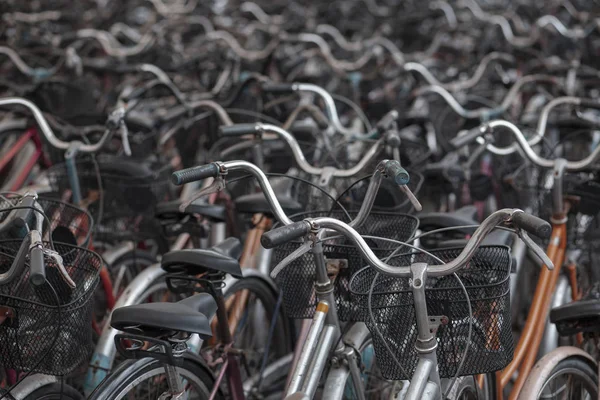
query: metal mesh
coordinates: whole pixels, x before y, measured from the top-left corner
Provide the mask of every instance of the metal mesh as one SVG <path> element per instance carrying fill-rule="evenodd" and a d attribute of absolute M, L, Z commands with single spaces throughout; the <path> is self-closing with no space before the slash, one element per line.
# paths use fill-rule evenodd
<path fill-rule="evenodd" d="M 102 220 L 102 224 L 95 229 L 94 239 L 103 242 L 116 242 L 129 240 L 138 242 L 146 240 L 153 240 L 157 242 L 161 242 L 166 239 L 163 233 L 163 229 L 158 220 L 152 217 L 143 215 L 133 215 L 112 211 L 105 215 Z"/>
<path fill-rule="evenodd" d="M 472 375 L 500 370 L 513 359 L 513 340 L 510 323 L 509 278 L 511 259 L 508 246 L 483 246 L 478 249 L 473 258 L 458 274 L 467 290 L 471 304 L 473 319 L 469 321 L 469 312 L 464 292 L 454 275 L 444 277 L 428 278 L 426 286 L 427 307 L 429 316 L 445 316 L 448 323 L 440 326 L 436 334 L 438 344 L 437 351 L 440 376 L 446 378 L 455 376 L 467 345 L 469 322 L 472 323 L 472 334 L 467 356 L 460 375 Z M 417 336 L 413 298 L 408 278 L 396 278 L 380 275 L 375 284 L 372 297 L 372 313 L 378 328 L 406 372 L 412 376 L 418 360 L 418 355 L 414 346 Z M 368 293 L 377 272 L 368 266 L 355 274 L 350 283 L 353 300 L 360 310 L 357 316 L 366 323 L 372 334 L 378 366 L 386 380 L 411 379 L 402 373 L 377 334 L 368 313 Z M 426 262 L 432 265 L 440 263 L 424 253 L 412 253 L 395 257 L 387 262 L 392 265 L 407 265 L 418 262 Z M 452 261 L 462 249 L 442 249 L 431 252 L 445 262 Z"/>
<path fill-rule="evenodd" d="M 47 221 L 43 222 L 43 233 L 47 241 L 50 232 L 54 241 L 85 246 L 88 244 L 93 227 L 93 221 L 91 216 L 87 211 L 66 203 L 44 197 L 40 197 L 37 201 L 42 208 L 50 223 L 50 230 Z M 13 207 L 17 205 L 22 196 L 14 194 L 2 194 L 0 201 L 0 222 L 3 222 L 9 215 Z M 8 235 L 0 235 L 0 239 L 9 239 L 12 237 Z M 32 220 L 32 227 L 34 223 Z"/>
<path fill-rule="evenodd" d="M 63 258 L 64 265 L 72 279 L 76 284 L 76 288 L 70 288 L 59 275 L 55 261 L 51 258 L 45 256 L 46 278 L 49 283 L 36 287 L 29 283 L 29 268 L 27 264 L 22 275 L 9 285 L 0 286 L 0 307 L 8 307 L 14 311 L 14 317 L 6 319 L 0 326 L 0 364 L 6 368 L 21 371 L 31 371 L 53 375 L 64 375 L 73 371 L 81 364 L 87 361 L 93 348 L 91 326 L 92 322 L 93 294 L 98 282 L 98 276 L 102 263 L 98 255 L 83 248 L 57 243 L 54 248 Z M 10 267 L 22 241 L 10 241 L 0 241 L 0 273 L 6 272 Z M 55 289 L 56 296 L 50 286 Z M 50 247 L 46 242 L 45 247 Z"/>
<path fill-rule="evenodd" d="M 276 280 L 283 293 L 283 303 L 287 315 L 292 318 L 312 318 L 317 302 L 314 291 L 316 265 L 312 253 L 308 253 L 294 261 L 278 274 Z M 334 279 L 334 291 L 339 318 L 343 321 L 350 321 L 355 320 L 354 314 L 358 311 L 356 304 L 352 301 L 349 290 L 349 281 L 353 274 L 362 268 L 365 264 L 358 250 L 348 241 L 341 239 L 334 242 L 326 242 L 323 246 L 325 256 L 327 260 L 330 278 Z M 360 234 L 405 241 L 412 236 L 418 225 L 418 221 L 415 217 L 404 214 L 372 212 L 367 218 L 364 224 L 356 229 Z M 399 247 L 397 244 L 382 240 L 366 239 L 373 250 L 379 257 L 384 257 L 390 254 Z M 272 268 L 300 246 L 300 242 L 294 241 L 273 249 Z M 301 213 L 291 217 L 292 221 L 298 221 L 308 217 L 321 217 L 330 216 L 349 223 L 348 217 L 342 212 L 320 212 Z M 349 215 L 354 218 L 358 212 L 352 210 Z"/>
<path fill-rule="evenodd" d="M 159 233 L 154 225 L 148 230 L 140 231 L 140 220 L 148 221 L 153 218 L 156 205 L 161 202 L 175 199 L 175 192 L 169 180 L 171 168 L 164 168 L 154 174 L 145 176 L 117 175 L 102 172 L 102 163 L 99 163 L 100 167 L 103 198 L 103 207 L 104 213 L 95 231 L 97 237 L 106 240 L 119 240 L 136 238 L 141 236 L 145 238 L 153 233 Z M 77 171 L 81 187 L 82 197 L 90 203 L 88 209 L 97 221 L 99 216 L 99 184 L 96 170 L 92 162 L 87 160 L 77 161 Z M 53 166 L 48 172 L 48 177 L 53 190 L 61 194 L 70 189 L 70 185 L 65 164 Z"/>

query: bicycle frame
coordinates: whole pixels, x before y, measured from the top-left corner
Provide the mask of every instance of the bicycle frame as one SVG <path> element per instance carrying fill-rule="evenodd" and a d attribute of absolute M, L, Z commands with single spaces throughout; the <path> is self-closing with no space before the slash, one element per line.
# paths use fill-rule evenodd
<path fill-rule="evenodd" d="M 21 188 L 29 175 L 40 158 L 47 167 L 51 164 L 49 162 L 45 157 L 42 150 L 42 143 L 35 128 L 30 128 L 13 145 L 0 160 L 0 174 L 4 170 L 9 163 L 25 148 L 30 141 L 36 146 L 33 154 L 19 170 L 17 177 L 8 189 L 10 191 L 15 191 Z"/>
<path fill-rule="evenodd" d="M 313 398 L 332 349 L 337 357 L 344 358 L 348 363 L 348 370 L 344 371 L 338 367 L 333 375 L 329 378 L 323 398 L 342 398 L 344 388 L 339 381 L 341 378 L 346 379 L 348 373 L 352 375 L 354 388 L 360 399 L 364 400 L 364 390 L 355 347 L 347 345 L 352 342 L 351 338 L 358 333 L 353 332 L 350 337 L 345 336 L 345 340 L 339 341 L 341 333 L 341 326 L 338 318 L 333 291 L 333 284 L 328 276 L 322 244 L 317 241 L 312 250 L 316 266 L 316 277 L 315 292 L 319 301 L 309 330 L 294 367 L 286 393 L 287 396 L 300 392 L 309 398 Z M 366 325 L 362 324 L 363 335 L 367 335 Z M 360 333 L 362 329 L 352 327 Z M 340 397 L 331 397 L 338 393 Z"/>
<path fill-rule="evenodd" d="M 546 252 L 556 267 L 552 270 L 545 268 L 541 269 L 528 316 L 515 351 L 513 361 L 503 370 L 496 373 L 496 398 L 504 399 L 504 390 L 508 385 L 514 373 L 518 370 L 519 376 L 510 392 L 509 399 L 513 400 L 517 399 L 527 377 L 536 361 L 541 343 L 544 335 L 544 329 L 539 328 L 547 325 L 546 321 L 556 287 L 559 279 L 567 248 L 567 216 L 569 209 L 569 203 L 565 201 L 564 206 L 555 207 L 552 219 L 552 232 Z M 557 202 L 562 203 L 562 184 L 556 184 L 557 180 L 562 182 L 563 172 L 559 169 L 555 169 L 555 183 L 552 190 L 553 199 Z"/>

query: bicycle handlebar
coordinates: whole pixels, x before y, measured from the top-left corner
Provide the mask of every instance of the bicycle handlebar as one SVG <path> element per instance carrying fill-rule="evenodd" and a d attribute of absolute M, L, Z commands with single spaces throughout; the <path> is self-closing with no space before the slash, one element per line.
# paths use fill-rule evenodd
<path fill-rule="evenodd" d="M 15 97 L 9 97 L 7 98 L 0 98 L 0 106 L 13 105 L 21 105 L 30 110 L 44 136 L 52 146 L 58 149 L 66 150 L 71 146 L 71 142 L 65 142 L 57 138 L 44 116 L 41 110 L 32 102 L 23 98 Z M 100 140 L 94 145 L 79 143 L 78 151 L 86 153 L 94 153 L 101 149 L 111 135 L 113 130 L 107 129 Z"/>
<path fill-rule="evenodd" d="M 270 245 L 274 243 L 283 243 L 285 238 L 296 237 L 307 229 L 311 231 L 322 229 L 328 229 L 336 231 L 352 241 L 368 264 L 382 274 L 399 277 L 408 277 L 412 276 L 410 266 L 392 266 L 380 260 L 374 253 L 359 233 L 349 225 L 336 219 L 327 217 L 309 218 L 304 220 L 304 227 L 297 222 L 294 229 L 285 231 L 283 227 L 276 228 L 262 235 L 268 235 L 263 244 Z M 428 276 L 445 276 L 458 271 L 469 262 L 485 237 L 497 226 L 504 223 L 511 223 L 515 226 L 531 232 L 546 235 L 548 222 L 535 220 L 521 210 L 517 209 L 503 209 L 495 212 L 485 219 L 477 229 L 462 251 L 453 261 L 440 265 L 433 265 L 428 267 Z M 524 242 L 529 246 L 534 247 L 535 252 L 544 252 L 533 241 L 529 240 Z M 555 268 L 549 260 L 547 265 L 549 269 Z"/>
<path fill-rule="evenodd" d="M 310 224 L 303 220 L 301 221 L 295 222 L 289 225 L 280 227 L 264 233 L 261 238 L 261 243 L 264 248 L 271 249 L 298 238 L 305 236 L 310 232 L 311 228 Z"/>
<path fill-rule="evenodd" d="M 176 171 L 171 175 L 171 179 L 172 183 L 179 186 L 185 184 L 196 181 L 201 180 L 208 178 L 216 178 L 219 173 L 219 166 L 215 163 L 205 165 L 192 167 L 178 171 Z"/>
<path fill-rule="evenodd" d="M 246 161 L 237 161 L 215 162 L 210 164 L 186 169 L 174 172 L 171 177 L 172 182 L 177 185 L 181 185 L 206 178 L 213 178 L 217 179 L 231 171 L 241 170 L 249 173 L 256 178 L 263 192 L 276 219 L 282 224 L 287 226 L 294 223 L 284 212 L 269 182 L 267 177 L 262 170 L 255 165 Z M 364 199 L 356 217 L 350 224 L 352 226 L 359 226 L 368 215 L 373 205 L 382 180 L 385 175 L 393 178 L 405 192 L 417 210 L 422 208 L 412 193 L 404 184 L 399 182 L 409 181 L 410 177 L 407 171 L 399 165 L 398 161 L 392 160 L 383 160 L 378 164 L 372 177 Z M 215 184 L 215 188 L 220 187 Z"/>
<path fill-rule="evenodd" d="M 30 272 L 29 279 L 31 283 L 35 286 L 41 286 L 46 282 L 46 278 L 44 258 L 43 250 L 41 244 L 31 247 L 29 252 L 30 258 Z"/>
<path fill-rule="evenodd" d="M 542 239 L 547 239 L 551 236 L 552 228 L 550 224 L 546 221 L 540 218 L 533 215 L 528 214 L 524 212 L 514 212 L 512 216 L 512 224 L 528 232 L 529 233 Z"/>
<path fill-rule="evenodd" d="M 555 164 L 554 160 L 545 159 L 537 154 L 533 149 L 518 127 L 510 122 L 503 120 L 494 120 L 470 131 L 466 134 L 451 140 L 452 145 L 464 146 L 474 141 L 487 132 L 491 132 L 495 128 L 505 128 L 512 132 L 516 139 L 518 145 L 523 151 L 526 157 L 533 163 L 542 168 L 553 168 Z M 591 166 L 592 163 L 597 160 L 600 155 L 600 146 L 597 146 L 591 154 L 582 160 L 576 161 L 567 161 L 565 165 L 565 169 L 570 172 L 583 170 Z"/>
<path fill-rule="evenodd" d="M 330 176 L 342 178 L 351 177 L 359 173 L 375 156 L 379 151 L 382 139 L 378 140 L 365 154 L 361 160 L 352 168 L 346 170 L 342 170 L 332 167 L 315 167 L 309 164 L 304 155 L 297 141 L 291 133 L 275 125 L 258 123 L 254 124 L 251 123 L 247 124 L 237 124 L 220 128 L 221 133 L 225 136 L 239 136 L 249 134 L 274 133 L 287 143 L 290 148 L 299 167 L 308 174 L 320 176 L 326 171 Z"/>
<path fill-rule="evenodd" d="M 542 110 L 539 117 L 535 135 L 527 141 L 531 147 L 541 142 L 545 135 L 550 112 L 556 107 L 560 105 L 567 104 L 589 108 L 600 109 L 600 102 L 589 99 L 584 99 L 572 96 L 566 96 L 562 97 L 558 97 L 552 100 L 545 105 Z M 498 155 L 507 155 L 512 154 L 518 150 L 519 146 L 516 144 L 506 147 L 498 147 L 492 144 L 487 144 L 486 149 L 492 153 Z M 478 139 L 478 143 L 483 144 L 483 139 Z"/>

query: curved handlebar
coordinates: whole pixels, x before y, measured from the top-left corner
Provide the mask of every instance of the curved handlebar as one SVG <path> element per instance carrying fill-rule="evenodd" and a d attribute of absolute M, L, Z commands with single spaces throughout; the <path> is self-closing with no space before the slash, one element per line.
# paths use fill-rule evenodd
<path fill-rule="evenodd" d="M 528 217 L 515 220 L 515 216 L 523 214 L 522 210 L 514 209 L 503 209 L 495 212 L 485 219 L 477 229 L 462 251 L 454 260 L 442 265 L 432 265 L 428 267 L 428 276 L 445 276 L 458 271 L 462 268 L 471 260 L 482 241 L 497 226 L 504 223 L 511 223 L 515 226 L 525 228 L 523 221 L 532 222 Z M 304 220 L 314 229 L 331 229 L 343 235 L 352 241 L 368 264 L 382 274 L 399 277 L 411 277 L 411 271 L 410 266 L 392 266 L 380 260 L 373 252 L 357 231 L 347 224 L 334 218 L 323 217 L 321 218 L 311 218 Z M 277 237 L 281 235 L 277 231 L 281 228 L 277 228 L 270 232 L 270 236 Z M 545 226 L 535 225 L 535 230 L 545 231 Z M 532 242 L 527 245 L 538 246 Z M 554 265 L 547 265 L 550 270 Z"/>
<path fill-rule="evenodd" d="M 554 160 L 546 159 L 540 156 L 534 151 L 529 143 L 517 126 L 510 122 L 503 120 L 494 120 L 481 126 L 481 129 L 469 131 L 466 135 L 459 137 L 455 143 L 467 144 L 487 132 L 496 128 L 501 128 L 508 129 L 515 136 L 517 144 L 521 148 L 528 159 L 535 164 L 543 168 L 553 168 L 555 164 Z M 589 168 L 593 162 L 597 160 L 600 155 L 600 146 L 597 146 L 591 154 L 582 160 L 576 161 L 567 161 L 565 165 L 565 169 L 570 172 L 583 170 Z M 466 140 L 459 140 L 464 137 Z"/>
<path fill-rule="evenodd" d="M 352 168 L 346 170 L 342 170 L 331 167 L 315 167 L 309 164 L 304 155 L 298 143 L 293 135 L 287 131 L 277 126 L 269 124 L 255 123 L 257 124 L 238 124 L 221 128 L 222 134 L 226 136 L 232 136 L 249 134 L 272 133 L 277 135 L 288 144 L 300 169 L 309 174 L 319 176 L 326 171 L 334 177 L 344 178 L 351 177 L 359 173 L 375 156 L 379 151 L 382 139 L 378 140 L 365 154 L 361 160 Z"/>
<path fill-rule="evenodd" d="M 528 140 L 529 145 L 533 146 L 541 142 L 545 135 L 550 112 L 556 107 L 560 105 L 567 104 L 589 108 L 600 109 L 600 102 L 594 100 L 581 98 L 570 96 L 565 96 L 563 97 L 558 97 L 552 100 L 545 105 L 542 110 L 539 117 L 536 132 L 534 136 Z M 487 144 L 486 149 L 492 153 L 498 155 L 507 155 L 512 154 L 518 150 L 519 146 L 515 144 L 505 147 L 498 147 L 492 144 Z M 483 139 L 478 139 L 478 143 L 483 144 Z"/>
<path fill-rule="evenodd" d="M 30 110 L 44 136 L 53 147 L 63 150 L 67 150 L 71 145 L 71 143 L 63 141 L 57 138 L 44 116 L 41 110 L 32 102 L 23 98 L 16 97 L 0 98 L 0 106 L 15 105 L 21 105 Z M 94 145 L 85 144 L 81 143 L 78 148 L 78 151 L 86 153 L 93 153 L 100 150 L 111 134 L 111 130 L 107 129 L 101 139 Z"/>
<path fill-rule="evenodd" d="M 174 172 L 171 177 L 173 184 L 180 185 L 211 177 L 219 180 L 221 174 L 225 174 L 229 172 L 238 170 L 247 172 L 256 178 L 277 220 L 284 225 L 291 225 L 293 222 L 285 213 L 278 200 L 269 182 L 267 177 L 262 170 L 255 165 L 246 161 L 235 161 L 217 162 L 201 166 L 194 167 Z M 392 178 L 402 188 L 418 210 L 420 210 L 420 205 L 416 199 L 412 199 L 413 195 L 403 182 L 411 180 L 408 172 L 401 167 L 397 161 L 393 160 L 383 160 L 377 166 L 370 181 L 365 197 L 356 217 L 350 224 L 350 226 L 358 226 L 362 224 L 369 213 L 373 205 L 384 174 Z"/>

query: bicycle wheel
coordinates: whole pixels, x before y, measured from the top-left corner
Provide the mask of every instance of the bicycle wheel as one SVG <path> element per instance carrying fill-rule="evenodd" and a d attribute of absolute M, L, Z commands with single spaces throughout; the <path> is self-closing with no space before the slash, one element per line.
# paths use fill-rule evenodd
<path fill-rule="evenodd" d="M 88 400 L 119 400 L 123 399 L 134 400 L 155 400 L 168 390 L 167 378 L 163 365 L 155 360 L 147 358 L 139 360 L 131 360 L 122 364 L 97 387 Z M 185 388 L 185 398 L 189 400 L 199 400 L 208 399 L 214 384 L 214 379 L 208 370 L 199 363 L 186 357 L 181 367 L 175 368 L 183 380 Z M 217 392 L 215 399 L 223 399 L 222 394 Z"/>
<path fill-rule="evenodd" d="M 84 398 L 80 393 L 71 386 L 67 384 L 62 384 L 57 382 L 47 385 L 41 387 L 37 389 L 25 397 L 24 400 L 83 400 Z"/>
<path fill-rule="evenodd" d="M 281 306 L 274 327 L 271 343 L 267 343 L 276 306 L 277 298 L 272 288 L 264 281 L 256 277 L 247 277 L 237 281 L 225 291 L 226 302 L 231 302 L 232 306 L 228 307 L 230 323 L 233 318 L 237 323 L 233 332 L 234 347 L 242 351 L 244 356 L 241 363 L 243 380 L 260 372 L 265 352 L 268 350 L 267 365 L 293 351 L 293 345 L 290 322 L 284 314 Z M 231 315 L 235 310 L 234 296 L 241 296 L 245 291 L 245 306 L 242 313 L 236 316 Z M 261 387 L 261 393 L 269 392 L 277 389 L 273 387 L 269 388 Z"/>
<path fill-rule="evenodd" d="M 479 385 L 477 376 L 464 376 L 458 377 L 449 392 L 446 398 L 450 400 L 479 400 L 494 399 L 495 395 L 493 385 L 493 379 L 495 379 L 493 373 L 489 374 L 485 374 L 481 386 Z M 449 380 L 449 384 L 451 384 L 453 380 Z"/>
<path fill-rule="evenodd" d="M 140 271 L 157 262 L 156 257 L 149 252 L 138 250 L 134 250 L 122 255 L 109 266 L 109 271 L 111 278 L 113 292 L 113 296 L 118 297 L 126 288 L 129 283 Z M 103 286 L 100 284 L 95 294 L 95 317 L 97 322 L 101 326 L 108 315 L 109 311 L 107 307 L 106 294 Z"/>
<path fill-rule="evenodd" d="M 562 359 L 546 378 L 537 394 L 536 399 L 551 400 L 549 399 L 588 400 L 597 399 L 599 390 L 598 385 L 598 374 L 588 361 L 578 356 Z M 520 399 L 524 395 L 522 391 Z"/>

